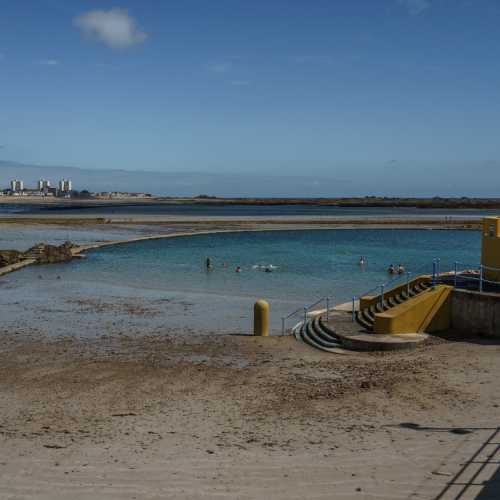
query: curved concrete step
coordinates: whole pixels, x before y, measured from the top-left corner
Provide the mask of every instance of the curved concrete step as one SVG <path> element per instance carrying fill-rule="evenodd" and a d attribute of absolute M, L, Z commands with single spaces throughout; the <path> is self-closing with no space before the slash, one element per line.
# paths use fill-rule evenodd
<path fill-rule="evenodd" d="M 309 320 L 306 324 L 305 331 L 307 336 L 315 342 L 315 343 L 327 348 L 331 348 L 340 347 L 339 343 L 335 341 L 331 341 L 323 339 L 318 333 L 315 328 L 314 318 L 313 320 Z"/>
<path fill-rule="evenodd" d="M 394 297 L 394 299 L 397 305 L 401 304 L 406 301 L 405 300 L 402 296 L 401 294 L 396 294 Z"/>
<path fill-rule="evenodd" d="M 391 307 L 394 307 L 399 304 L 395 300 L 394 296 L 390 296 L 387 300 L 387 304 Z"/>
<path fill-rule="evenodd" d="M 334 330 L 329 326 L 327 322 L 323 317 L 324 316 L 319 316 L 318 319 L 318 324 L 322 331 L 327 335 L 334 340 L 341 343 L 340 339 Z"/>
<path fill-rule="evenodd" d="M 301 333 L 301 338 L 305 343 L 314 348 L 325 351 L 325 352 L 336 353 L 334 354 L 342 353 L 342 349 L 336 348 L 325 347 L 317 343 L 309 337 L 308 336 L 306 332 L 306 328 L 302 324 Z"/>
<path fill-rule="evenodd" d="M 319 337 L 326 341 L 331 343 L 335 343 L 340 346 L 341 344 L 339 339 L 334 333 L 330 333 L 330 330 L 325 329 L 321 321 L 321 315 L 319 315 L 314 318 L 312 326 Z"/>
<path fill-rule="evenodd" d="M 366 308 L 362 310 L 361 313 L 363 317 L 368 323 L 373 324 L 375 320 L 375 312 L 370 308 Z"/>
<path fill-rule="evenodd" d="M 365 320 L 361 313 L 358 310 L 355 314 L 356 321 L 360 326 L 366 330 L 371 331 L 373 327 L 372 324 Z"/>

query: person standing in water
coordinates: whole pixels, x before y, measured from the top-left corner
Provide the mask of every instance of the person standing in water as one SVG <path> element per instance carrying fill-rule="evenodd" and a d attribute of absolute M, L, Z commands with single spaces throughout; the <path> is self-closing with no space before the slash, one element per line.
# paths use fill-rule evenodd
<path fill-rule="evenodd" d="M 211 259 L 212 258 L 208 257 L 206 259 L 206 268 L 207 270 L 211 270 L 212 268 L 212 264 Z"/>

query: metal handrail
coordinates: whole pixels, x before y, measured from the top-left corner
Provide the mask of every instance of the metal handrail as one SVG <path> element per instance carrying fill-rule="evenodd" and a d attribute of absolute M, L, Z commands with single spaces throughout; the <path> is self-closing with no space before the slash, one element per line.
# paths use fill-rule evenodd
<path fill-rule="evenodd" d="M 406 279 L 408 290 L 411 276 L 417 276 L 424 273 L 424 269 L 428 269 L 427 264 L 412 272 L 406 272 L 376 286 L 362 294 L 352 297 L 352 320 L 355 321 L 356 317 L 356 302 L 362 297 L 367 296 L 376 291 L 380 293 L 381 301 L 383 305 L 385 293 L 389 286 Z M 479 290 L 483 292 L 483 287 L 484 283 L 488 283 L 500 285 L 500 281 L 489 280 L 484 278 L 484 270 L 491 270 L 500 272 L 500 268 L 482 265 L 469 265 L 469 269 L 479 269 L 479 277 L 463 275 L 458 270 L 459 265 L 465 265 L 467 264 L 456 260 L 454 271 L 448 271 L 450 274 L 454 272 L 454 288 L 458 288 L 458 279 L 465 280 L 474 280 L 480 283 Z M 327 296 L 321 298 L 309 306 L 299 308 L 286 316 L 282 316 L 282 333 L 284 336 L 286 329 L 286 321 L 299 313 L 303 313 L 303 321 L 306 322 L 309 310 L 326 300 L 326 312 L 327 322 L 329 318 L 330 304 L 332 297 Z M 432 282 L 434 286 L 439 282 L 442 274 L 441 269 L 441 259 L 437 258 L 432 261 L 433 272 L 432 270 Z"/>
<path fill-rule="evenodd" d="M 500 285 L 500 281 L 491 280 L 484 278 L 484 270 L 488 270 L 500 272 L 500 268 L 496 268 L 491 266 L 488 266 L 481 264 L 478 266 L 466 266 L 470 269 L 479 269 L 479 277 L 462 274 L 465 272 L 458 273 L 458 265 L 466 265 L 465 263 L 457 261 L 455 262 L 454 277 L 454 287 L 457 288 L 458 286 L 458 279 L 465 281 L 479 281 L 479 291 L 482 292 L 484 288 L 485 283 L 489 284 Z"/>
<path fill-rule="evenodd" d="M 286 331 L 286 322 L 287 320 L 301 312 L 303 315 L 303 321 L 305 322 L 307 321 L 307 317 L 309 310 L 325 301 L 326 303 L 326 307 L 325 309 L 327 322 L 329 319 L 330 304 L 332 303 L 332 296 L 326 296 L 321 298 L 312 304 L 311 305 L 299 308 L 288 315 L 281 318 L 282 322 L 282 335 L 285 335 Z"/>
<path fill-rule="evenodd" d="M 368 295 L 375 291 L 381 291 L 379 293 L 382 305 L 385 303 L 385 292 L 388 287 L 392 285 L 406 278 L 407 290 L 409 294 L 409 288 L 410 278 L 413 274 L 417 276 L 423 272 L 424 268 L 427 269 L 427 265 L 425 265 L 412 272 L 406 272 L 384 283 L 379 285 L 360 295 L 352 297 L 352 321 L 354 322 L 356 318 L 356 301 L 363 297 Z M 432 264 L 433 264 L 432 280 L 434 285 L 435 284 L 440 275 L 440 259 L 434 259 Z"/>

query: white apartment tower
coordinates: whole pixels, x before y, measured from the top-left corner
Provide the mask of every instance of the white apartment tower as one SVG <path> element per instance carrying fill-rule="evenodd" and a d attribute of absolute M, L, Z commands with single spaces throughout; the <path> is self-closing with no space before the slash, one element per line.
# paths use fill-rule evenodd
<path fill-rule="evenodd" d="M 37 183 L 37 187 L 39 191 L 47 191 L 50 187 L 50 181 L 45 179 L 39 179 Z"/>
<path fill-rule="evenodd" d="M 64 178 L 59 181 L 59 191 L 64 193 L 68 193 L 72 191 L 72 181 L 67 179 L 64 179 Z"/>
<path fill-rule="evenodd" d="M 21 180 L 13 179 L 15 180 L 11 180 L 10 184 L 12 193 L 13 192 L 22 192 L 24 189 L 24 182 Z"/>

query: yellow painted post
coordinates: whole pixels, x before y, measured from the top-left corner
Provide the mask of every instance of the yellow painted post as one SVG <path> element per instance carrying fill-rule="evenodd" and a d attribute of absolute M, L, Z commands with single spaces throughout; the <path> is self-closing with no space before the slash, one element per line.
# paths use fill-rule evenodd
<path fill-rule="evenodd" d="M 262 299 L 255 302 L 254 307 L 254 336 L 269 336 L 269 303 Z"/>

